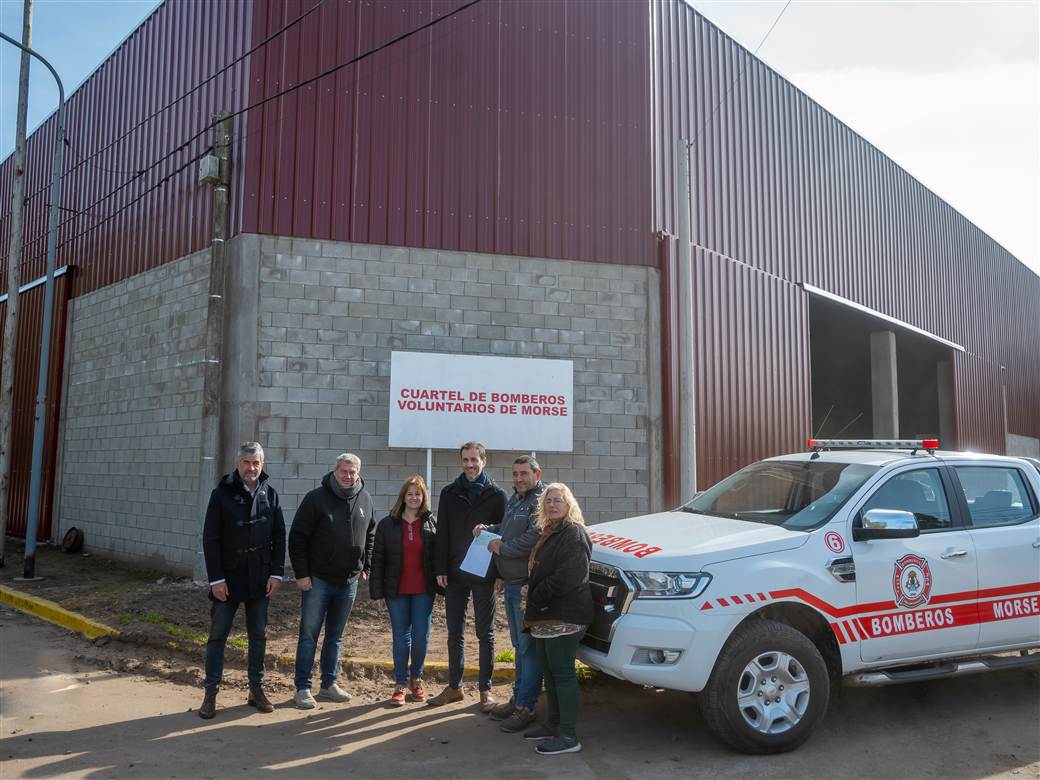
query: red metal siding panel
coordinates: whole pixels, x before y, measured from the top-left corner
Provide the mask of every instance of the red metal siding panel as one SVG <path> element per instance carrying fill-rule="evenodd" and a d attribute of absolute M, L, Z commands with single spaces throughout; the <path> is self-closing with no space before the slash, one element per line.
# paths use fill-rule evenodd
<path fill-rule="evenodd" d="M 48 397 L 41 539 L 49 533 L 63 350 L 65 302 L 68 296 L 85 293 L 207 246 L 211 197 L 208 188 L 198 184 L 195 164 L 177 171 L 211 143 L 206 129 L 217 110 L 237 110 L 245 104 L 244 75 L 250 66 L 249 57 L 217 76 L 219 70 L 245 52 L 251 40 L 252 4 L 229 0 L 209 0 L 197 3 L 167 3 L 159 8 L 68 98 L 57 263 L 77 269 L 57 281 Z M 24 532 L 43 297 L 42 285 L 24 294 L 20 311 L 15 386 L 10 507 L 13 533 Z M 22 283 L 32 281 L 45 273 L 55 116 L 50 117 L 28 138 Z M 0 165 L 0 290 L 6 293 L 11 166 L 10 157 Z M 232 193 L 242 192 L 242 165 L 234 165 Z M 238 153 L 247 140 L 240 130 L 235 134 Z M 212 76 L 213 80 L 182 100 L 177 100 Z"/>
<path fill-rule="evenodd" d="M 19 303 L 19 322 L 14 369 L 16 381 L 12 405 L 10 475 L 8 501 L 8 520 L 7 533 L 16 536 L 24 536 L 27 528 L 29 495 L 39 361 L 41 350 L 44 286 L 40 286 L 22 294 Z M 51 338 L 51 356 L 45 412 L 46 423 L 43 457 L 42 502 L 37 539 L 48 539 L 51 532 L 55 457 L 57 449 L 58 413 L 62 403 L 60 397 L 67 297 L 69 290 L 69 275 L 64 275 L 55 279 L 53 323 Z M 3 334 L 7 303 L 0 303 L 0 339 Z"/>
<path fill-rule="evenodd" d="M 253 111 L 265 117 L 253 140 L 271 165 L 252 165 L 256 153 L 249 149 L 242 231 L 304 237 L 325 236 L 354 241 L 649 265 L 657 263 L 651 227 L 647 6 L 639 3 L 562 3 L 547 1 L 486 0 L 453 16 L 463 0 L 424 0 L 420 2 L 330 0 L 328 7 L 254 58 L 249 101 L 251 105 L 284 89 L 439 17 L 444 21 Z M 252 37 L 259 39 L 313 4 L 256 0 Z M 340 34 L 323 37 L 322 30 L 336 25 Z M 322 212 L 331 195 L 330 226 Z M 333 90 L 334 100 L 312 100 Z"/>
<path fill-rule="evenodd" d="M 86 292 L 200 249 L 208 243 L 210 193 L 198 183 L 194 164 L 163 181 L 209 145 L 210 134 L 203 131 L 219 109 L 240 109 L 246 93 L 232 88 L 249 61 L 242 62 L 152 119 L 151 115 L 198 85 L 244 51 L 249 38 L 239 32 L 250 25 L 252 4 L 227 0 L 210 0 L 198 3 L 167 3 L 157 9 L 78 90 L 67 99 L 67 147 L 64 154 L 58 265 L 76 265 L 73 294 Z M 24 280 L 44 274 L 55 116 L 51 117 L 30 136 L 27 147 Z M 0 164 L 0 188 L 9 192 L 11 159 Z M 6 259 L 6 230 L 0 244 Z M 9 201 L 3 201 L 4 222 Z"/>
<path fill-rule="evenodd" d="M 696 139 L 691 151 L 692 187 L 692 236 L 698 259 L 731 264 L 739 275 L 753 270 L 780 287 L 771 291 L 698 268 L 698 294 L 740 309 L 761 294 L 762 312 L 746 319 L 704 321 L 697 311 L 703 350 L 727 349 L 733 339 L 760 339 L 761 322 L 774 318 L 796 342 L 790 346 L 773 331 L 774 353 L 788 382 L 777 387 L 774 373 L 744 370 L 745 364 L 708 367 L 716 384 L 701 388 L 719 400 L 698 401 L 699 411 L 709 417 L 697 439 L 706 447 L 729 449 L 708 470 L 728 468 L 752 453 L 735 442 L 747 435 L 738 421 L 753 413 L 767 442 L 800 444 L 804 431 L 772 430 L 771 405 L 795 414 L 783 423 L 809 423 L 808 408 L 796 396 L 808 393 L 807 308 L 783 291 L 800 282 L 812 284 L 966 346 L 955 362 L 960 444 L 1002 453 L 1005 445 L 1001 402 L 1001 365 L 1008 392 L 1008 428 L 1014 433 L 1040 437 L 1040 279 L 976 227 L 859 136 L 678 0 L 651 0 L 651 25 L 654 228 L 676 233 L 673 174 L 676 138 Z M 806 375 L 791 375 L 792 365 Z"/>
<path fill-rule="evenodd" d="M 795 286 L 744 265 L 732 263 L 723 257 L 699 250 L 695 253 L 694 342 L 696 399 L 698 484 L 706 487 L 754 460 L 800 449 L 811 424 L 809 380 L 808 303 L 806 294 Z"/>

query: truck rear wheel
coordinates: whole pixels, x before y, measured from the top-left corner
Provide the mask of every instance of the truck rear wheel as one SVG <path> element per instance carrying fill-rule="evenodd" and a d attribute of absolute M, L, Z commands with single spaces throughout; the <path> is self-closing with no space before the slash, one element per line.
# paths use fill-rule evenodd
<path fill-rule="evenodd" d="M 701 711 L 708 727 L 723 741 L 740 752 L 756 754 L 790 751 L 803 743 L 825 714 L 828 705 L 830 683 L 826 664 L 819 650 L 804 634 L 785 624 L 768 620 L 754 620 L 740 626 L 732 635 L 721 652 L 711 676 L 700 698 Z"/>

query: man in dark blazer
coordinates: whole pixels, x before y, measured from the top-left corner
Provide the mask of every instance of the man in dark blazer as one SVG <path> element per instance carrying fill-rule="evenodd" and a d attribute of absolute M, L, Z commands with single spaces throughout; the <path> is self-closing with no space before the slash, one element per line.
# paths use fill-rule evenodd
<path fill-rule="evenodd" d="M 216 698 L 223 673 L 225 645 L 239 604 L 244 604 L 248 637 L 248 703 L 262 712 L 273 712 L 274 708 L 262 689 L 266 640 L 268 600 L 283 578 L 286 538 L 284 520 L 277 493 L 268 483 L 268 475 L 263 471 L 264 451 L 258 442 L 247 442 L 239 448 L 236 471 L 224 476 L 211 494 L 206 514 L 203 535 L 203 547 L 210 588 L 211 623 L 206 652 L 205 696 L 198 715 L 206 720 L 215 716 Z"/>
<path fill-rule="evenodd" d="M 480 707 L 483 712 L 490 712 L 496 704 L 490 691 L 494 660 L 494 628 L 495 598 L 494 577 L 490 566 L 487 575 L 479 576 L 461 570 L 460 566 L 473 540 L 473 528 L 478 525 L 491 526 L 501 522 L 506 504 L 506 494 L 485 471 L 487 456 L 485 447 L 477 442 L 468 442 L 460 448 L 462 472 L 457 479 L 441 490 L 438 506 L 438 518 L 435 547 L 435 569 L 437 584 L 445 589 L 445 609 L 448 634 L 449 670 L 448 684 L 440 694 L 427 700 L 429 706 L 439 706 L 464 700 L 461 686 L 464 668 L 464 629 L 471 596 L 474 606 L 476 634 L 479 642 L 479 675 Z"/>

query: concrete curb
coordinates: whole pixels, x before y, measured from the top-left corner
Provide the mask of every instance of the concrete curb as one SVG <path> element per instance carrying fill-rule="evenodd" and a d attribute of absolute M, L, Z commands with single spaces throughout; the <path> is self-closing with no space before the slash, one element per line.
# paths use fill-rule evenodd
<path fill-rule="evenodd" d="M 124 636 L 119 630 L 66 609 L 53 602 L 2 586 L 0 586 L 0 600 L 24 612 L 78 633 L 91 640 L 103 636 L 107 636 L 131 643 L 143 644 L 161 650 L 174 650 L 193 658 L 204 659 L 205 646 L 194 642 L 174 641 L 155 641 L 149 638 L 139 638 L 132 635 Z M 393 672 L 393 662 L 389 660 L 346 658 L 340 662 L 344 671 L 372 672 L 378 670 Z M 493 680 L 509 683 L 515 679 L 515 669 L 511 667 L 501 667 L 493 670 Z M 447 662 L 433 661 L 425 664 L 427 673 L 446 677 L 448 670 Z M 293 671 L 295 664 L 295 657 L 282 655 L 273 659 L 274 665 L 282 670 Z M 463 675 L 471 677 L 479 675 L 479 667 L 466 667 Z M 246 653 L 238 648 L 227 647 L 228 651 L 244 658 Z"/>
<path fill-rule="evenodd" d="M 118 637 L 121 633 L 116 629 L 66 609 L 51 601 L 0 586 L 0 601 L 8 604 L 24 612 L 78 633 L 91 640 L 104 636 Z"/>
<path fill-rule="evenodd" d="M 191 642 L 175 641 L 158 641 L 130 636 L 116 636 L 122 641 L 146 645 L 161 650 L 169 649 L 179 652 L 194 659 L 204 660 L 205 646 Z M 351 671 L 369 673 L 379 670 L 392 674 L 394 666 L 391 660 L 356 658 L 348 658 L 341 659 L 340 666 L 345 673 Z M 267 656 L 266 662 L 283 671 L 292 672 L 295 668 L 295 659 L 292 655 Z M 448 672 L 448 663 L 440 661 L 428 661 L 425 666 L 427 676 L 447 677 Z M 500 682 L 511 682 L 515 680 L 515 667 L 496 667 L 493 671 L 493 680 Z M 245 660 L 247 652 L 240 648 L 228 646 L 225 652 L 239 660 Z M 464 667 L 464 677 L 479 677 L 479 667 Z"/>

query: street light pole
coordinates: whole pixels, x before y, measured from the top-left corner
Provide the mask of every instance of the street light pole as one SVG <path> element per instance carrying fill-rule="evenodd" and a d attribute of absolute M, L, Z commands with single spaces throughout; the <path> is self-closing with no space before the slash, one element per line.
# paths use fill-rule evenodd
<path fill-rule="evenodd" d="M 1 32 L 0 37 L 40 61 L 55 78 L 59 93 L 53 160 L 51 203 L 47 244 L 47 272 L 44 296 L 43 328 L 35 418 L 28 514 L 23 572 L 23 579 L 30 580 L 35 578 L 35 559 L 36 537 L 39 521 L 41 498 L 43 449 L 45 429 L 45 406 L 49 369 L 51 330 L 53 314 L 54 276 L 56 261 L 57 238 L 64 139 L 64 119 L 65 97 L 63 85 L 59 76 L 51 64 L 35 51 Z"/>

